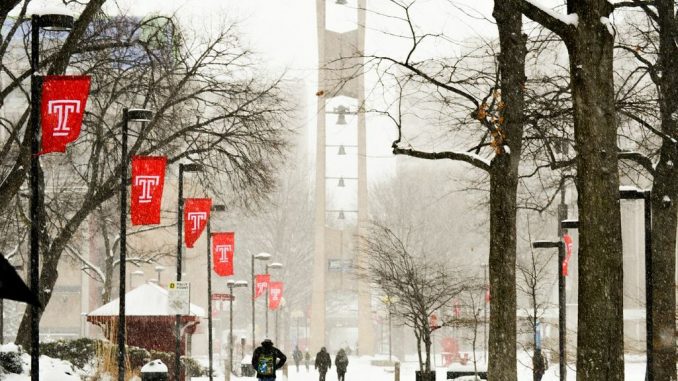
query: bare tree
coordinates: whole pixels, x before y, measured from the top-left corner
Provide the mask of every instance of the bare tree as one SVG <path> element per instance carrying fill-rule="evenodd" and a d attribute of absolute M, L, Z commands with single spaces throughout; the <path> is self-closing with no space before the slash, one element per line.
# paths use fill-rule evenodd
<path fill-rule="evenodd" d="M 678 134 L 678 71 L 674 70 L 678 53 L 678 18 L 675 1 L 665 0 L 646 2 L 633 0 L 620 2 L 614 5 L 616 9 L 631 7 L 631 11 L 625 13 L 630 20 L 637 20 L 638 13 L 642 16 L 640 21 L 631 22 L 616 47 L 637 62 L 630 73 L 622 77 L 630 89 L 635 90 L 640 85 L 652 84 L 645 92 L 626 100 L 619 109 L 623 117 L 629 120 L 636 137 L 635 146 L 625 157 L 635 162 L 652 182 L 651 204 L 652 220 L 652 275 L 652 287 L 653 302 L 651 310 L 653 330 L 652 340 L 653 354 L 649 365 L 655 380 L 675 380 L 676 374 L 675 316 L 676 304 L 675 290 L 670 286 L 675 283 L 676 259 L 675 252 L 678 227 L 678 167 L 678 143 L 676 138 Z"/>
<path fill-rule="evenodd" d="M 87 27 L 77 49 L 73 49 L 70 64 L 71 70 L 86 73 L 92 78 L 92 90 L 81 138 L 70 147 L 67 155 L 43 159 L 42 165 L 49 169 L 50 176 L 43 182 L 42 189 L 81 188 L 80 192 L 44 192 L 40 204 L 43 220 L 42 239 L 41 302 L 47 306 L 58 275 L 57 266 L 62 254 L 76 235 L 83 221 L 103 203 L 117 195 L 121 166 L 130 164 L 120 162 L 119 143 L 122 107 L 145 107 L 155 110 L 154 119 L 147 123 L 130 125 L 130 155 L 166 155 L 170 165 L 188 157 L 204 165 L 203 186 L 209 190 L 238 189 L 231 194 L 245 205 L 256 204 L 274 187 L 272 173 L 276 162 L 284 150 L 286 129 L 283 124 L 288 107 L 283 97 L 280 79 L 268 79 L 256 73 L 251 52 L 241 46 L 234 26 L 228 27 L 208 40 L 195 36 L 177 26 L 172 18 L 156 17 L 144 20 L 99 15 L 95 22 Z M 24 345 L 28 344 L 28 320 L 25 315 L 16 341 Z"/>
<path fill-rule="evenodd" d="M 405 244 L 389 227 L 373 224 L 366 230 L 367 234 L 362 239 L 363 248 L 368 259 L 365 267 L 357 269 L 359 275 L 379 288 L 381 292 L 396 302 L 392 303 L 392 313 L 406 325 L 413 328 L 417 343 L 420 371 L 427 373 L 431 371 L 431 333 L 434 328 L 429 325 L 429 317 L 437 310 L 445 306 L 464 289 L 462 281 L 441 261 L 436 259 L 434 253 L 427 255 L 423 253 L 413 254 Z M 422 358 L 422 344 L 426 356 Z"/>
<path fill-rule="evenodd" d="M 502 1 L 495 2 L 493 14 L 498 31 L 500 51 L 495 57 L 496 49 L 488 44 L 477 51 L 475 57 L 470 53 L 465 57 L 433 59 L 421 59 L 420 51 L 429 41 L 450 42 L 444 35 L 424 32 L 412 17 L 417 1 L 394 0 L 389 3 L 400 13 L 385 16 L 401 23 L 406 33 L 398 36 L 410 43 L 405 54 L 391 56 L 375 55 L 365 57 L 368 65 L 374 66 L 379 78 L 378 84 L 385 88 L 394 87 L 396 101 L 385 109 L 374 110 L 387 116 L 397 128 L 397 137 L 392 144 L 393 153 L 428 160 L 451 160 L 466 163 L 475 168 L 489 185 L 490 242 L 489 267 L 491 292 L 497 303 L 491 316 L 489 342 L 490 363 L 489 377 L 505 380 L 517 379 L 516 356 L 516 299 L 515 276 L 516 244 L 516 198 L 519 181 L 518 171 L 523 141 L 526 38 L 522 32 L 522 15 L 518 9 Z M 423 115 L 422 109 L 436 114 L 438 130 L 429 137 L 428 144 L 417 144 L 408 134 L 407 126 L 413 125 L 410 114 Z M 416 99 L 417 108 L 404 101 L 408 96 L 429 96 L 430 109 L 426 109 L 426 101 Z M 492 69 L 487 70 L 488 64 L 479 58 L 488 56 L 486 50 L 490 52 Z M 422 135 L 418 130 L 411 135 Z"/>

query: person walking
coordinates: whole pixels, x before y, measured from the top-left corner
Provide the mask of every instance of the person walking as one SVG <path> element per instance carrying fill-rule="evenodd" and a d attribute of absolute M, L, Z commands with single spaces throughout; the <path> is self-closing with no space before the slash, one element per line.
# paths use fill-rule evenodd
<path fill-rule="evenodd" d="M 266 339 L 260 343 L 262 345 L 256 348 L 252 356 L 252 365 L 256 371 L 256 376 L 259 381 L 274 381 L 276 377 L 275 371 L 283 366 L 286 361 L 286 357 L 280 350 L 273 346 L 273 342 L 269 339 Z"/>
<path fill-rule="evenodd" d="M 319 372 L 319 381 L 325 381 L 325 377 L 327 372 L 331 367 L 331 358 L 325 347 L 322 347 L 320 351 L 317 354 L 315 360 L 315 367 Z"/>
<path fill-rule="evenodd" d="M 295 363 L 297 372 L 299 372 L 299 364 L 303 356 L 301 351 L 299 349 L 297 344 L 293 352 L 293 359 Z"/>
<path fill-rule="evenodd" d="M 345 375 L 349 361 L 344 349 L 340 349 L 337 354 L 335 358 L 335 365 L 337 373 L 338 381 L 345 381 Z"/>
<path fill-rule="evenodd" d="M 305 349 L 304 360 L 307 373 L 309 370 L 310 356 L 310 352 L 309 354 L 308 348 Z"/>

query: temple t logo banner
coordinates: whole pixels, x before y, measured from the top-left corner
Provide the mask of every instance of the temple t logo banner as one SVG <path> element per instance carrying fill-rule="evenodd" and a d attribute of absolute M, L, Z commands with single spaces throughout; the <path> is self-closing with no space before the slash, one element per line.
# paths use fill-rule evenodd
<path fill-rule="evenodd" d="M 76 140 L 80 133 L 85 109 L 90 87 L 90 78 L 86 76 L 46 76 L 42 78 L 41 111 L 41 125 L 42 129 L 41 146 L 41 154 L 56 152 L 65 152 L 67 144 Z"/>
<path fill-rule="evenodd" d="M 206 226 L 209 220 L 210 211 L 212 206 L 211 199 L 207 198 L 203 198 L 199 199 L 186 199 L 184 206 L 184 234 L 187 248 L 192 248 Z"/>
<path fill-rule="evenodd" d="M 234 274 L 233 262 L 234 252 L 234 233 L 231 232 L 212 233 L 212 253 L 213 267 L 216 274 L 220 276 L 229 276 Z"/>
<path fill-rule="evenodd" d="M 133 225 L 143 225 L 160 224 L 160 219 L 161 203 L 163 194 L 166 163 L 166 157 L 140 156 L 134 156 L 132 159 L 132 177 L 131 200 L 131 217 Z"/>

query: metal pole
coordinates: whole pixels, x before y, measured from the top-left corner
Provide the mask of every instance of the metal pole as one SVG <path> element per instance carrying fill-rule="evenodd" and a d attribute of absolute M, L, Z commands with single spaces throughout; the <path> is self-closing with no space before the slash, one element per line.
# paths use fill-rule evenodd
<path fill-rule="evenodd" d="M 565 246 L 564 242 L 560 241 L 558 247 L 558 275 L 559 273 L 558 282 L 559 304 L 559 361 L 560 381 L 566 381 L 566 302 L 565 277 L 564 275 L 562 264 L 565 258 Z"/>
<path fill-rule="evenodd" d="M 278 342 L 278 332 L 279 314 L 279 307 L 275 312 L 275 335 L 274 342 L 277 344 L 275 345 L 280 345 Z"/>
<path fill-rule="evenodd" d="M 126 270 L 126 235 L 127 191 L 126 183 L 127 175 L 127 164 L 128 116 L 128 108 L 123 108 L 123 115 L 122 133 L 121 144 L 121 168 L 120 191 L 120 253 L 119 276 L 119 308 L 117 341 L 118 345 L 118 381 L 125 381 L 125 314 Z"/>
<path fill-rule="evenodd" d="M 211 235 L 211 220 L 207 222 L 207 228 L 206 226 L 207 234 L 207 280 L 208 288 L 207 292 L 208 296 L 208 350 L 209 376 L 209 380 L 212 381 L 213 379 L 213 335 L 212 331 L 213 327 L 212 314 L 212 308 L 211 297 L 212 293 L 211 272 Z"/>
<path fill-rule="evenodd" d="M 229 292 L 231 296 L 229 299 L 229 366 L 227 372 L 227 376 L 226 381 L 230 381 L 232 371 L 233 367 L 233 288 L 231 285 L 229 288 Z"/>
<path fill-rule="evenodd" d="M 484 310 L 483 333 L 483 343 L 484 349 L 483 358 L 486 359 L 488 358 L 487 329 L 487 312 L 488 302 L 486 296 L 487 295 L 483 295 L 484 303 Z M 487 273 L 488 265 L 482 265 L 483 269 L 485 292 L 486 294 L 488 292 L 489 286 L 487 283 Z"/>
<path fill-rule="evenodd" d="M 251 266 L 252 296 L 251 301 L 252 309 L 251 307 L 252 319 L 252 349 L 256 348 L 255 341 L 255 272 L 254 266 L 255 260 L 254 255 L 251 255 Z"/>
<path fill-rule="evenodd" d="M 566 249 L 563 239 L 564 231 L 559 222 L 567 219 L 568 211 L 567 205 L 565 202 L 566 190 L 563 183 L 560 190 L 560 203 L 558 207 L 558 223 L 557 227 L 559 240 L 558 245 L 558 288 L 559 312 L 559 363 L 560 381 L 565 381 L 567 372 L 566 361 L 567 361 L 566 354 L 566 293 L 565 284 L 566 280 L 563 271 L 562 265 L 565 259 Z"/>
<path fill-rule="evenodd" d="M 392 314 L 391 309 L 389 304 L 388 319 L 388 325 L 389 345 L 389 364 L 392 360 Z"/>
<path fill-rule="evenodd" d="M 0 299 L 0 344 L 4 344 L 4 299 Z"/>
<path fill-rule="evenodd" d="M 181 282 L 182 264 L 182 249 L 183 209 L 183 164 L 179 164 L 178 187 L 178 198 L 177 207 L 178 211 L 177 216 L 177 248 L 176 271 L 176 280 Z M 177 381 L 180 380 L 181 366 L 180 360 L 181 342 L 181 315 L 177 314 L 175 318 L 175 376 Z"/>
<path fill-rule="evenodd" d="M 647 363 L 646 368 L 646 381 L 654 381 L 653 368 L 654 363 L 653 360 L 653 289 L 652 291 L 653 284 L 652 269 L 653 271 L 652 250 L 651 223 L 652 221 L 651 190 L 643 191 L 644 201 L 645 247 L 645 276 L 646 298 L 646 359 Z"/>
<path fill-rule="evenodd" d="M 265 338 L 269 337 L 269 306 L 269 293 L 270 279 L 267 285 L 266 290 L 265 311 Z M 265 274 L 268 275 L 269 273 L 269 267 L 267 264 Z"/>
<path fill-rule="evenodd" d="M 36 74 L 39 69 L 39 15 L 33 14 L 31 20 L 31 122 L 30 190 L 30 217 L 31 221 L 30 234 L 30 287 L 33 295 L 39 295 L 39 253 L 40 227 L 41 223 L 38 203 L 39 195 L 40 174 L 38 153 L 39 147 L 40 90 L 42 78 Z M 30 308 L 31 324 L 31 381 L 39 381 L 39 308 L 32 304 Z"/>

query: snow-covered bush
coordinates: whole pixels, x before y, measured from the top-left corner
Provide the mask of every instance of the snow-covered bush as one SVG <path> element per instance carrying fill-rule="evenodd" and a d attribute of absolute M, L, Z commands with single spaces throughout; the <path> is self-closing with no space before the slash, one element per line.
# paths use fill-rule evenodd
<path fill-rule="evenodd" d="M 16 345 L 12 344 L 0 346 L 0 374 L 9 373 L 22 373 L 23 369 L 22 365 L 20 349 Z"/>

